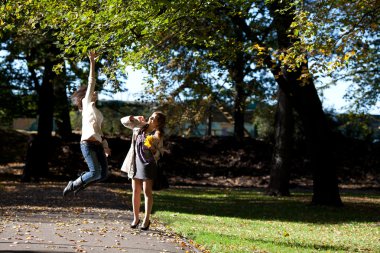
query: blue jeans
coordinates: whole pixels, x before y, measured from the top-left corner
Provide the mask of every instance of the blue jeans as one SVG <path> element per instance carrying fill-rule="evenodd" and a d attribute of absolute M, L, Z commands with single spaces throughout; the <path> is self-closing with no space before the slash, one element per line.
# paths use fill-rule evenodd
<path fill-rule="evenodd" d="M 87 164 L 89 168 L 89 171 L 82 175 L 81 178 L 84 184 L 87 184 L 94 181 L 101 181 L 105 180 L 108 176 L 108 165 L 105 153 L 102 145 L 101 144 L 85 142 L 81 142 L 80 145 L 81 150 Z"/>

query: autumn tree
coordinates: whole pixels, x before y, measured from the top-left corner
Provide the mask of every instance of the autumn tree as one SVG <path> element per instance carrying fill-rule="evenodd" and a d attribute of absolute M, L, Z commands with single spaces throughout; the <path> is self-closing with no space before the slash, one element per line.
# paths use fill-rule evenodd
<path fill-rule="evenodd" d="M 310 114 L 308 119 L 316 118 L 318 123 L 323 121 L 323 111 L 314 86 L 306 84 L 305 89 L 300 89 L 302 82 L 300 78 L 304 71 L 305 63 L 301 68 L 287 63 L 288 69 L 295 71 L 283 72 L 287 77 L 282 79 L 281 66 L 285 59 L 279 58 L 280 66 L 272 67 L 280 55 L 274 55 L 274 60 L 270 59 L 268 64 L 264 66 L 266 60 L 272 56 L 269 48 L 277 44 L 277 48 L 271 50 L 275 54 L 293 45 L 287 41 L 288 33 L 287 29 L 292 24 L 293 16 L 286 19 L 274 10 L 270 13 L 266 12 L 269 8 L 262 2 L 240 1 L 221 2 L 216 0 L 205 5 L 198 1 L 170 3 L 157 1 L 153 4 L 147 4 L 142 1 L 127 3 L 114 1 L 102 4 L 97 3 L 84 6 L 78 3 L 65 3 L 55 10 L 51 20 L 57 20 L 56 25 L 64 23 L 61 27 L 62 31 L 59 35 L 64 43 L 66 53 L 81 50 L 82 53 L 93 47 L 99 50 L 105 50 L 114 58 L 118 57 L 125 62 L 149 67 L 164 63 L 168 57 L 177 59 L 176 54 L 181 47 L 197 56 L 215 63 L 229 74 L 228 78 L 232 81 L 236 96 L 234 100 L 235 106 L 235 120 L 241 127 L 246 98 L 261 87 L 254 74 L 255 72 L 267 68 L 271 69 L 280 87 L 289 95 L 289 89 L 300 90 L 301 94 L 297 94 L 298 109 L 302 109 L 302 102 L 315 101 L 309 112 L 304 111 L 302 115 Z M 328 179 L 331 175 L 326 173 L 321 176 L 315 173 L 316 197 L 317 201 L 333 202 L 325 192 L 321 196 L 318 180 L 323 179 L 330 182 L 326 189 L 333 195 L 334 202 L 337 197 L 336 181 Z M 322 135 L 310 127 L 313 121 L 305 119 L 305 127 L 312 138 Z M 275 25 L 285 21 L 285 29 L 277 30 L 277 37 L 273 37 L 272 18 Z M 242 128 L 235 127 L 236 136 L 242 135 Z M 319 158 L 320 145 L 314 151 L 315 158 Z M 87 31 L 97 31 L 97 37 L 92 33 Z M 277 43 L 273 43 L 273 38 L 277 38 Z M 125 51 L 116 50 L 125 47 Z M 109 15 L 117 18 L 108 19 Z M 58 15 L 61 11 L 66 15 Z M 120 31 L 121 26 L 126 28 Z M 306 94 L 301 93 L 306 90 Z M 277 29 L 281 28 L 278 24 Z"/>
<path fill-rule="evenodd" d="M 280 92 L 287 89 L 296 111 L 300 114 L 307 131 L 307 117 L 303 116 L 301 108 L 314 108 L 319 112 L 321 107 L 316 95 L 313 105 L 295 105 L 303 101 L 294 102 L 297 100 L 295 93 L 290 89 L 291 85 L 286 86 L 286 81 L 303 81 L 299 86 L 313 87 L 313 79 L 319 76 L 325 76 L 329 75 L 336 79 L 356 80 L 356 85 L 351 86 L 349 96 L 357 100 L 353 100 L 359 109 L 363 104 L 369 106 L 374 105 L 379 94 L 377 86 L 373 80 L 377 78 L 375 53 L 377 47 L 376 36 L 379 4 L 375 1 L 362 1 L 358 2 L 346 1 L 326 1 L 322 2 L 314 1 L 302 3 L 298 1 L 268 1 L 277 30 L 279 45 L 278 58 L 281 62 L 281 67 L 274 74 L 278 80 Z M 329 185 L 335 189 L 333 176 L 334 172 L 334 160 L 331 156 L 331 134 L 321 113 L 314 114 L 306 113 L 312 115 L 321 115 L 319 121 L 316 117 L 317 122 L 309 123 L 309 126 L 323 124 L 318 128 L 323 130 L 314 129 L 305 133 L 315 133 L 322 131 L 321 136 L 329 136 L 325 138 L 314 137 L 309 139 L 312 157 L 320 151 L 314 150 L 319 146 L 319 150 L 327 150 L 326 154 L 321 153 L 324 159 L 314 157 L 314 161 L 324 160 L 327 165 L 312 163 L 315 170 L 318 165 L 322 171 L 314 171 L 314 203 L 323 203 L 329 199 L 325 197 L 319 198 L 316 193 L 321 192 L 320 186 Z M 283 194 L 287 194 L 286 186 L 288 185 L 288 166 L 283 167 L 276 172 L 277 164 L 288 164 L 280 157 L 275 158 L 271 176 L 271 181 L 268 191 Z M 282 139 L 277 138 L 276 147 L 281 153 L 281 144 L 287 141 L 286 134 Z M 327 204 L 340 204 L 340 199 L 332 197 Z M 329 192 L 335 192 L 330 189 L 325 191 L 323 195 L 327 196 Z M 286 119 L 287 112 L 283 110 L 282 118 Z M 285 123 L 282 128 L 277 128 L 277 131 L 288 128 Z M 329 183 L 321 181 L 330 177 Z M 314 141 L 323 142 L 314 146 Z M 309 93 L 317 93 L 311 89 Z M 309 103 L 314 100 L 310 97 Z M 283 153 L 282 157 L 287 158 Z M 363 45 L 364 48 L 357 47 Z"/>
<path fill-rule="evenodd" d="M 380 48 L 379 37 L 380 5 L 379 1 L 373 0 L 358 1 L 340 0 L 338 1 L 329 0 L 325 1 L 309 1 L 301 2 L 295 1 L 291 4 L 298 6 L 294 9 L 294 19 L 291 25 L 292 32 L 291 36 L 299 38 L 289 50 L 289 56 L 284 59 L 289 60 L 297 53 L 299 62 L 306 56 L 308 57 L 310 72 L 316 80 L 323 77 L 331 77 L 333 81 L 332 85 L 338 81 L 343 81 L 350 84 L 346 94 L 346 98 L 350 103 L 350 111 L 365 112 L 375 107 L 380 95 L 379 84 L 379 56 Z"/>
<path fill-rule="evenodd" d="M 328 142 L 329 134 L 323 109 L 314 84 L 315 74 L 319 72 L 312 65 L 320 54 L 323 60 L 331 46 L 325 47 L 315 41 L 318 29 L 314 24 L 308 24 L 316 15 L 306 11 L 301 1 L 246 1 L 242 0 L 220 1 L 151 1 L 141 0 L 130 2 L 115 0 L 96 2 L 59 2 L 43 0 L 33 3 L 46 11 L 40 27 L 53 29 L 60 42 L 59 48 L 74 61 L 80 59 L 90 48 L 105 53 L 110 61 L 105 73 L 110 80 L 115 79 L 114 69 L 126 67 L 122 64 L 130 64 L 148 69 L 153 76 L 160 78 L 162 86 L 158 87 L 156 82 L 150 82 L 154 92 L 161 90 L 166 92 L 194 90 L 194 94 L 214 94 L 211 80 L 197 70 L 198 67 L 202 72 L 211 73 L 218 69 L 227 74 L 224 78 L 232 88 L 235 114 L 235 135 L 242 137 L 245 105 L 248 98 L 259 96 L 263 89 L 269 90 L 263 81 L 270 72 L 280 89 L 280 101 L 289 101 L 301 118 L 310 147 L 310 152 L 314 167 L 314 203 L 339 205 L 340 201 L 333 160 L 330 154 Z M 334 56 L 330 68 L 337 69 L 339 62 L 351 60 L 353 52 L 344 50 L 340 57 Z M 178 81 L 176 87 L 164 89 L 171 77 L 183 78 Z M 170 74 L 164 80 L 161 70 L 171 70 Z M 327 10 L 332 2 L 327 1 Z M 325 23 L 322 30 L 329 26 Z M 205 88 L 195 90 L 199 86 Z M 285 110 L 290 106 L 284 105 Z M 345 1 L 336 1 L 341 4 Z M 329 35 L 329 30 L 324 31 Z M 173 68 L 168 68 L 171 63 Z"/>
<path fill-rule="evenodd" d="M 57 31 L 51 27 L 41 26 L 44 15 L 42 6 L 34 5 L 32 1 L 24 2 L 11 1 L 13 2 L 6 2 L 1 5 L 0 24 L 2 28 L 0 34 L 1 49 L 6 55 L 1 60 L 2 65 L 1 70 L 7 75 L 2 75 L 1 82 L 8 92 L 19 98 L 23 96 L 33 98 L 36 100 L 20 100 L 30 104 L 19 104 L 19 112 L 29 110 L 29 116 L 35 116 L 38 121 L 38 131 L 37 136 L 34 140 L 38 152 L 30 158 L 38 161 L 38 169 L 40 175 L 46 174 L 48 170 L 49 155 L 52 149 L 52 142 L 51 138 L 53 129 L 53 118 L 57 124 L 56 134 L 65 139 L 71 136 L 71 129 L 69 113 L 70 109 L 67 90 L 69 86 L 69 82 L 73 80 L 73 75 L 67 70 L 66 66 L 71 64 L 60 56 L 62 52 L 57 46 L 57 39 L 54 34 Z"/>
<path fill-rule="evenodd" d="M 247 99 L 253 96 L 259 97 L 260 89 L 260 67 L 254 67 L 254 59 L 252 53 L 252 41 L 243 31 L 239 30 L 237 22 L 249 21 L 253 24 L 266 24 L 265 17 L 256 12 L 250 13 L 249 1 L 242 1 L 226 3 L 215 1 L 205 4 L 201 1 L 183 1 L 175 2 L 158 1 L 154 2 L 141 0 L 132 2 L 112 1 L 85 4 L 74 2 L 41 4 L 48 6 L 45 26 L 60 27 L 58 34 L 62 42 L 61 47 L 67 55 L 76 55 L 80 56 L 90 48 L 107 54 L 114 63 L 122 62 L 147 69 L 153 77 L 169 65 L 168 58 L 174 70 L 176 63 L 184 62 L 183 59 L 187 59 L 187 65 L 191 65 L 195 68 L 183 68 L 183 64 L 175 71 L 171 72 L 173 77 L 180 75 L 187 77 L 177 82 L 178 87 L 177 97 L 196 87 L 194 94 L 202 92 L 211 98 L 217 96 L 218 84 L 212 83 L 213 79 L 205 76 L 214 72 L 224 72 L 226 87 L 232 87 L 233 104 L 234 108 L 235 135 L 239 138 L 244 137 L 244 115 Z M 109 65 L 105 73 L 112 79 L 112 72 L 123 65 Z M 265 28 L 252 25 L 252 29 L 258 31 Z M 167 81 L 159 84 L 166 85 Z M 206 89 L 199 89 L 202 85 Z M 202 71 L 193 71 L 197 69 Z"/>

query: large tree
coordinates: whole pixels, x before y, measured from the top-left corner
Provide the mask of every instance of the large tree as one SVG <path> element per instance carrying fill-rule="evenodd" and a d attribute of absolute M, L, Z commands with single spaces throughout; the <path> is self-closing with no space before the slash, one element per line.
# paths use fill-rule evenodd
<path fill-rule="evenodd" d="M 314 1 L 307 2 L 301 5 L 299 1 L 268 1 L 277 32 L 278 42 L 279 67 L 271 69 L 280 87 L 280 92 L 285 91 L 291 102 L 288 106 L 294 107 L 300 116 L 309 143 L 314 179 L 314 191 L 313 202 L 319 204 L 330 204 L 337 205 L 341 203 L 337 191 L 337 182 L 335 174 L 334 159 L 332 155 L 333 139 L 322 110 L 321 104 L 315 90 L 313 77 L 330 75 L 336 79 L 356 80 L 356 85 L 350 87 L 351 95 L 360 109 L 365 105 L 373 106 L 377 101 L 379 94 L 376 82 L 374 80 L 378 79 L 376 52 L 378 45 L 376 36 L 379 4 L 375 1 L 343 1 L 326 1 L 322 2 Z M 276 137 L 276 146 L 270 184 L 268 191 L 273 194 L 287 194 L 289 175 L 288 170 L 289 148 L 285 151 L 280 146 L 289 141 L 286 135 Z M 279 100 L 279 109 L 277 115 L 284 122 L 279 129 L 277 126 L 277 134 L 283 132 L 291 133 L 292 128 L 287 122 L 288 110 L 283 110 L 281 104 L 288 100 Z M 268 67 L 273 64 L 267 58 Z M 363 45 L 365 50 L 361 49 L 357 45 Z M 361 76 L 360 81 L 357 76 Z"/>
<path fill-rule="evenodd" d="M 297 55 L 297 62 L 301 62 L 308 57 L 310 71 L 316 80 L 326 77 L 331 77 L 334 85 L 337 81 L 349 83 L 346 95 L 347 100 L 350 104 L 349 110 L 353 110 L 365 112 L 375 107 L 380 95 L 379 82 L 379 60 L 380 44 L 379 40 L 380 2 L 376 0 L 353 1 L 347 0 L 327 0 L 325 1 L 290 1 L 289 4 L 294 6 L 294 17 L 291 27 L 291 37 L 297 37 L 297 41 L 292 45 L 285 57 L 285 61 L 294 62 L 294 55 Z"/>
<path fill-rule="evenodd" d="M 7 75 L 1 77 L 1 82 L 13 96 L 20 97 L 34 98 L 34 100 L 27 100 L 28 104 L 19 104 L 20 107 L 18 115 L 22 117 L 28 116 L 37 118 L 38 129 L 37 136 L 33 141 L 33 145 L 37 146 L 35 155 L 31 156 L 27 163 L 38 164 L 33 170 L 39 175 L 43 175 L 48 173 L 48 164 L 53 144 L 51 139 L 53 128 L 53 119 L 55 119 L 57 128 L 56 134 L 65 139 L 71 135 L 71 127 L 69 113 L 69 103 L 67 95 L 68 82 L 71 80 L 71 74 L 65 69 L 66 61 L 59 55 L 63 52 L 57 47 L 57 39 L 55 35 L 56 30 L 48 27 L 41 27 L 41 23 L 44 17 L 43 9 L 33 4 L 33 2 L 14 1 L 1 4 L 0 25 L 1 25 L 0 40 L 1 44 L 0 49 L 6 56 L 1 59 L 2 69 Z M 21 110 L 27 113 L 20 114 Z M 25 111 L 27 107 L 30 111 Z"/>
<path fill-rule="evenodd" d="M 194 68 L 199 68 L 204 72 L 196 71 L 191 68 L 179 68 L 180 75 L 193 78 L 188 82 L 178 81 L 178 88 L 182 94 L 198 85 L 210 86 L 206 89 L 196 89 L 208 93 L 214 99 L 218 89 L 206 75 L 215 70 L 226 73 L 225 86 L 232 86 L 232 97 L 234 110 L 235 136 L 241 139 L 244 135 L 244 116 L 247 99 L 254 95 L 259 97 L 260 80 L 256 80 L 262 77 L 259 67 L 255 66 L 254 50 L 252 50 L 253 42 L 245 33 L 238 28 L 238 22 L 250 21 L 252 30 L 256 33 L 260 33 L 265 27 L 267 17 L 260 14 L 264 3 L 258 3 L 259 10 L 251 12 L 249 1 L 231 1 L 227 3 L 220 1 L 211 1 L 206 4 L 202 1 L 179 1 L 175 2 L 159 1 L 154 2 L 141 0 L 132 2 L 118 1 L 104 1 L 97 3 L 63 2 L 65 3 L 43 4 L 48 7 L 47 26 L 59 26 L 60 30 L 58 34 L 63 42 L 62 47 L 68 55 L 76 55 L 80 56 L 91 47 L 101 52 L 106 52 L 109 58 L 117 61 L 144 67 L 153 75 L 157 75 L 162 69 L 156 66 L 163 66 L 168 63 L 183 62 L 180 57 L 193 61 Z M 106 73 L 112 80 L 112 72 L 121 65 L 110 66 Z M 172 76 L 178 75 L 173 71 Z"/>
<path fill-rule="evenodd" d="M 114 57 L 119 57 L 127 62 L 142 64 L 148 69 L 168 61 L 167 58 L 178 59 L 179 52 L 196 55 L 191 59 L 206 59 L 217 64 L 220 69 L 227 71 L 235 89 L 235 122 L 239 122 L 238 126 L 245 122 L 242 118 L 246 98 L 261 86 L 255 78 L 254 72 L 263 69 L 265 60 L 271 57 L 265 48 L 277 45 L 276 52 L 286 49 L 292 45 L 283 39 L 288 35 L 288 29 L 293 20 L 293 16 L 285 21 L 289 24 L 282 30 L 277 30 L 277 37 L 273 36 L 272 19 L 274 24 L 279 24 L 283 18 L 278 12 L 267 13 L 268 9 L 264 2 L 240 1 L 211 1 L 207 6 L 195 1 L 191 2 L 164 3 L 159 1 L 155 4 L 145 5 L 142 0 L 137 3 L 126 3 L 114 1 L 102 5 L 96 4 L 85 6 L 86 12 L 80 4 L 65 4 L 58 9 L 66 13 L 61 18 L 69 28 L 74 28 L 74 32 L 61 26 L 63 32 L 60 35 L 65 42 L 67 53 L 77 50 L 86 50 L 90 47 L 94 47 L 98 50 L 106 50 Z M 287 77 L 282 79 L 279 68 L 272 66 L 276 59 L 270 61 L 266 67 L 272 70 L 278 84 L 285 93 L 289 96 L 289 88 L 298 90 L 303 81 L 299 79 L 303 73 L 302 68 L 298 68 L 293 72 L 284 72 Z M 316 108 L 310 108 L 311 118 L 315 117 L 320 122 L 322 107 L 318 107 L 318 97 L 313 85 L 308 85 L 306 90 L 311 92 L 305 94 L 299 93 L 296 97 L 301 101 L 307 101 L 312 97 L 315 102 Z M 310 122 L 305 119 L 305 125 L 309 136 L 313 137 L 319 133 L 312 131 Z M 315 172 L 316 196 L 320 195 L 318 187 L 320 178 Z M 329 197 L 325 193 L 322 197 L 315 197 L 318 203 L 320 199 L 327 203 L 332 201 L 322 199 Z M 237 136 L 241 136 L 243 128 L 235 127 Z M 336 189 L 329 186 L 330 193 L 336 198 Z M 125 31 L 118 31 L 121 24 L 128 24 Z M 92 30 L 102 34 L 102 36 L 93 37 Z M 327 173 L 322 175 L 322 180 L 326 179 L 331 175 Z M 107 18 L 110 14 L 115 18 L 111 22 Z M 110 48 L 104 45 L 109 45 L 116 53 L 110 53 Z M 293 65 L 288 64 L 288 69 L 295 69 Z M 125 47 L 125 52 L 115 49 Z M 315 152 L 320 151 L 319 146 L 313 154 L 319 157 Z M 302 104 L 298 101 L 297 108 L 301 108 Z M 193 87 L 184 82 L 186 88 Z M 275 44 L 273 38 L 278 38 Z M 193 71 L 186 74 L 197 73 Z M 54 18 L 60 17 L 54 14 Z M 281 27 L 274 25 L 276 29 Z M 119 11 L 124 8 L 124 12 Z"/>
<path fill-rule="evenodd" d="M 46 9 L 44 27 L 60 28 L 57 35 L 62 43 L 61 47 L 67 55 L 77 55 L 80 59 L 90 48 L 105 53 L 116 63 L 117 59 L 126 64 L 133 64 L 151 69 L 159 70 L 158 66 L 168 61 L 168 57 L 176 59 L 180 51 L 202 60 L 202 66 L 214 64 L 228 73 L 228 80 L 234 88 L 235 123 L 240 124 L 235 130 L 236 136 L 242 136 L 241 116 L 244 111 L 244 103 L 254 89 L 263 87 L 261 82 L 257 81 L 256 71 L 271 71 L 281 90 L 289 99 L 302 120 L 310 144 L 311 156 L 314 166 L 314 191 L 313 202 L 320 204 L 340 204 L 340 199 L 333 164 L 329 163 L 330 155 L 320 160 L 328 152 L 324 149 L 329 133 L 320 101 L 317 94 L 312 76 L 314 68 L 310 68 L 308 57 L 318 55 L 315 51 L 321 52 L 326 49 L 316 43 L 310 45 L 310 38 L 314 38 L 308 22 L 313 15 L 307 15 L 299 5 L 300 1 L 246 1 L 242 0 L 220 1 L 152 1 L 142 0 L 130 2 L 114 0 L 87 3 L 74 1 L 58 2 L 44 0 L 34 3 Z M 349 60 L 352 53 L 346 51 L 344 56 L 337 59 Z M 112 78 L 112 68 L 120 68 L 115 64 L 109 68 L 108 76 Z M 201 85 L 208 84 L 203 77 Z M 179 87 L 189 87 L 180 82 Z M 333 62 L 332 67 L 339 66 Z M 188 74 L 197 73 L 184 71 Z"/>

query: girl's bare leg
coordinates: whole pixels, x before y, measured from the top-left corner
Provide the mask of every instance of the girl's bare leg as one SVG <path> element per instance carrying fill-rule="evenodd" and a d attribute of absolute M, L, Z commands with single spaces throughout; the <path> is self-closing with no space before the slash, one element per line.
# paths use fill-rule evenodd
<path fill-rule="evenodd" d="M 144 180 L 143 183 L 143 187 L 145 202 L 145 216 L 142 225 L 142 227 L 146 227 L 149 225 L 150 219 L 150 215 L 152 210 L 153 202 L 153 194 L 152 192 L 153 180 Z"/>
<path fill-rule="evenodd" d="M 142 184 L 142 180 L 138 179 L 132 179 L 132 191 L 133 189 L 132 199 L 133 209 L 134 219 L 131 225 L 134 225 L 138 223 L 139 221 L 139 216 L 141 201 L 141 194 Z"/>

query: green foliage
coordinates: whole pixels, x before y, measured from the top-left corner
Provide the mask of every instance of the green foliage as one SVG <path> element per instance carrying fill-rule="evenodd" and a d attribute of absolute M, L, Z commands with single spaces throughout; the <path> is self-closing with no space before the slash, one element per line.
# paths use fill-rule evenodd
<path fill-rule="evenodd" d="M 355 114 L 351 113 L 349 114 L 341 114 L 336 116 L 337 119 L 338 129 L 342 134 L 349 138 L 357 139 L 361 140 L 370 141 L 376 138 L 380 135 L 379 129 L 374 128 L 379 125 L 374 123 L 380 121 L 373 116 L 365 114 Z"/>
<path fill-rule="evenodd" d="M 256 126 L 257 130 L 257 138 L 262 139 L 268 141 L 272 141 L 274 138 L 275 125 L 274 122 L 275 118 L 276 106 L 274 105 L 270 105 L 262 103 L 259 103 L 254 112 L 253 119 L 253 124 Z"/>
<path fill-rule="evenodd" d="M 363 97 L 370 107 L 378 100 L 378 38 L 378 1 L 372 0 L 351 2 L 347 0 L 335 1 L 286 1 L 232 0 L 221 2 L 217 0 L 207 1 L 151 1 L 143 0 L 131 1 L 113 0 L 89 2 L 40 0 L 8 1 L 1 5 L 0 24 L 0 36 L 3 38 L 16 30 L 18 34 L 32 38 L 28 42 L 38 42 L 41 35 L 47 34 L 57 39 L 53 42 L 61 49 L 63 58 L 75 63 L 85 59 L 88 50 L 96 50 L 104 56 L 102 71 L 107 77 L 107 83 L 111 84 L 111 90 L 119 90 L 118 71 L 124 70 L 126 65 L 147 69 L 151 77 L 146 83 L 148 97 L 156 100 L 160 103 L 172 103 L 184 97 L 219 97 L 218 91 L 223 86 L 230 91 L 221 99 L 230 101 L 240 95 L 243 101 L 265 99 L 265 91 L 273 90 L 273 86 L 265 86 L 265 82 L 273 81 L 273 77 L 268 78 L 268 69 L 273 64 L 281 63 L 291 70 L 307 60 L 311 63 L 311 74 L 316 78 L 327 73 L 341 74 L 340 70 L 345 70 L 345 79 L 358 84 L 348 96 L 362 106 Z M 272 23 L 273 17 L 267 6 L 275 6 L 277 12 L 292 11 L 296 17 L 289 32 L 294 42 L 288 49 L 278 49 L 276 42 L 276 30 Z M 243 85 L 244 92 L 237 94 L 236 85 Z M 305 72 L 302 78 L 310 77 L 309 73 Z M 58 65 L 54 68 L 59 71 L 63 65 Z M 174 91 L 177 97 L 172 98 Z M 336 79 L 343 77 L 339 74 Z"/>
<path fill-rule="evenodd" d="M 36 105 L 37 97 L 34 95 L 29 95 L 27 90 L 22 89 L 22 87 L 17 87 L 17 85 L 22 79 L 22 75 L 16 71 L 14 71 L 14 68 L 9 69 L 6 62 L 0 58 L 0 118 L 1 126 L 6 127 L 11 127 L 13 123 L 13 118 L 26 117 L 36 117 Z"/>
<path fill-rule="evenodd" d="M 135 103 L 131 104 L 121 101 L 98 101 L 98 107 L 102 112 L 104 117 L 103 126 L 102 128 L 104 133 L 108 136 L 113 136 L 123 134 L 130 134 L 132 133 L 122 125 L 120 121 L 121 118 L 130 115 L 142 115 L 148 118 L 153 112 L 153 108 L 147 104 L 143 104 Z"/>
<path fill-rule="evenodd" d="M 143 104 L 135 103 L 131 104 L 121 101 L 106 101 L 102 100 L 97 102 L 99 110 L 103 113 L 104 119 L 102 129 L 104 134 L 109 137 L 113 136 L 126 135 L 130 135 L 132 131 L 130 131 L 121 124 L 120 119 L 123 117 L 130 115 L 142 115 L 146 117 L 150 116 L 153 111 L 153 106 L 147 104 Z M 80 111 L 70 111 L 70 118 L 72 129 L 75 131 L 81 131 L 81 123 L 82 117 Z"/>
<path fill-rule="evenodd" d="M 79 111 L 70 111 L 70 120 L 71 126 L 73 131 L 80 131 L 81 129 L 81 119 L 82 119 L 81 115 Z"/>
<path fill-rule="evenodd" d="M 305 4 L 302 3 L 295 8 L 296 19 L 292 25 L 293 38 L 298 39 L 289 50 L 288 55 L 299 55 L 299 51 L 309 58 L 311 73 L 316 77 L 322 77 L 328 75 L 333 77 L 334 81 L 345 81 L 351 84 L 345 98 L 352 102 L 352 109 L 364 111 L 376 105 L 380 95 L 379 82 L 379 57 L 380 45 L 378 35 L 379 34 L 380 6 L 379 2 L 375 0 L 357 1 L 342 0 L 338 1 L 328 0 L 330 1 L 312 1 Z M 299 61 L 304 60 L 300 58 Z"/>
<path fill-rule="evenodd" d="M 243 64 L 240 68 L 246 68 L 247 72 L 238 77 L 232 76 L 228 78 L 229 86 L 237 82 L 241 85 L 244 78 L 253 80 L 255 73 L 249 67 L 255 58 L 251 56 L 257 53 L 252 47 L 252 38 L 236 28 L 237 22 L 252 19 L 252 29 L 257 31 L 264 28 L 255 26 L 259 24 L 266 26 L 265 16 L 258 17 L 258 12 L 250 12 L 251 1 L 232 1 L 227 5 L 223 4 L 218 1 L 211 1 L 205 4 L 201 1 L 178 1 L 174 2 L 162 1 L 105 1 L 83 4 L 75 2 L 58 2 L 47 0 L 43 1 L 29 1 L 25 3 L 18 3 L 18 8 L 27 9 L 31 14 L 43 9 L 45 14 L 38 20 L 40 28 L 53 30 L 59 46 L 67 58 L 75 62 L 81 60 L 89 49 L 93 49 L 107 56 L 107 60 L 103 71 L 109 79 L 115 79 L 115 70 L 124 67 L 123 63 L 147 68 L 155 79 L 160 71 L 165 71 L 164 67 L 158 68 L 159 64 L 164 64 L 169 60 L 186 59 L 187 63 L 196 62 L 197 71 L 185 68 L 178 68 L 178 72 L 173 71 L 167 78 L 178 80 L 179 87 L 185 85 L 187 89 L 177 94 L 188 96 L 195 94 L 201 97 L 204 93 L 208 85 L 214 85 L 204 76 L 214 70 L 222 72 L 232 71 L 238 64 Z M 242 102 L 256 90 L 255 96 L 260 96 L 258 87 L 261 85 L 257 81 L 245 83 L 244 92 L 240 94 L 231 94 L 230 99 L 234 96 L 242 96 Z M 165 80 L 160 79 L 160 84 L 154 84 L 153 93 L 157 90 L 164 91 L 173 90 L 169 87 L 165 87 Z M 257 7 L 263 7 L 263 3 L 258 2 Z M 177 54 L 184 51 L 183 55 Z M 244 59 L 240 63 L 242 55 Z M 215 90 L 212 95 L 216 96 Z M 191 93 L 186 94 L 191 89 Z"/>

